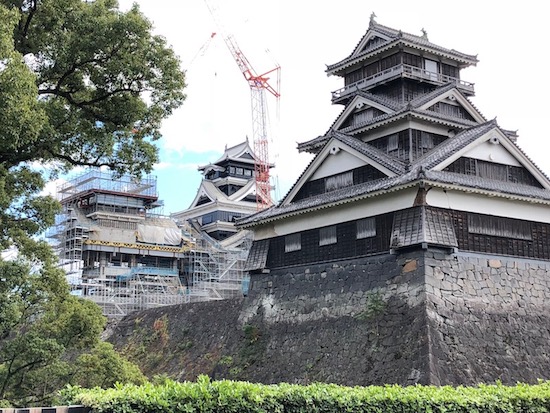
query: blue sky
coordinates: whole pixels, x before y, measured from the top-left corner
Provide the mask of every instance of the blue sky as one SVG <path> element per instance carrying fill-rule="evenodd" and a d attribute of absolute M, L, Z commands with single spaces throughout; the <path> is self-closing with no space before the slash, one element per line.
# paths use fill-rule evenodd
<path fill-rule="evenodd" d="M 277 106 L 274 99 L 269 99 L 270 139 L 270 160 L 276 164 L 273 174 L 278 181 L 276 199 L 283 197 L 311 160 L 310 154 L 298 154 L 296 144 L 324 134 L 343 108 L 330 104 L 331 92 L 343 86 L 342 79 L 325 76 L 325 65 L 334 63 L 349 55 L 367 29 L 370 15 L 375 11 L 377 23 L 420 35 L 423 28 L 431 42 L 466 53 L 478 55 L 479 65 L 463 71 L 461 79 L 475 83 L 476 96 L 471 100 L 487 119 L 497 118 L 499 125 L 505 129 L 518 130 L 518 143 L 540 168 L 550 174 L 550 139 L 546 128 L 547 98 L 550 94 L 550 82 L 546 82 L 544 59 L 539 57 L 547 48 L 547 14 L 544 2 L 521 2 L 506 0 L 498 3 L 466 0 L 454 5 L 439 0 L 376 2 L 360 0 L 343 0 L 338 2 L 243 0 L 207 0 L 218 5 L 218 15 L 227 33 L 231 33 L 256 71 L 262 73 L 274 67 L 276 61 L 282 68 L 281 98 Z M 204 0 L 138 0 L 141 10 L 154 24 L 156 33 L 164 36 L 180 58 L 187 75 L 187 100 L 163 125 L 160 146 L 161 161 L 155 170 L 160 198 L 164 200 L 166 214 L 187 208 L 195 196 L 201 177 L 196 167 L 218 159 L 225 147 L 238 144 L 251 134 L 250 92 L 247 84 L 230 54 Z M 121 9 L 128 9 L 134 0 L 120 0 Z M 206 44 L 210 45 L 203 54 L 199 52 Z M 218 33 L 211 42 L 212 31 Z"/>
<path fill-rule="evenodd" d="M 180 152 L 168 149 L 162 140 L 159 143 L 161 163 L 157 165 L 153 174 L 157 176 L 157 189 L 159 194 L 165 205 L 163 213 L 167 215 L 188 208 L 195 197 L 196 192 L 199 187 L 202 176 L 197 169 L 199 166 L 219 158 L 221 152 L 217 151 L 194 152 L 190 151 Z"/>

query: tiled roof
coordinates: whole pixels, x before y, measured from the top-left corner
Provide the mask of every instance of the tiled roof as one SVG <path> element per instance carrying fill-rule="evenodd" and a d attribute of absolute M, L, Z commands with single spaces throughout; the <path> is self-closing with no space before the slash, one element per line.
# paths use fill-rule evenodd
<path fill-rule="evenodd" d="M 442 86 L 405 104 L 399 103 L 386 98 L 374 95 L 368 92 L 361 91 L 356 93 L 377 102 L 395 111 L 392 113 L 386 113 L 370 120 L 340 129 L 339 132 L 348 134 L 352 134 L 367 127 L 372 128 L 378 127 L 380 123 L 386 123 L 397 120 L 409 114 L 424 118 L 428 117 L 431 120 L 437 119 L 441 121 L 445 124 L 468 128 L 476 125 L 479 123 L 467 119 L 459 118 L 431 111 L 417 109 L 431 100 L 452 89 L 457 85 L 453 81 Z M 326 144 L 330 138 L 330 133 L 333 131 L 332 126 L 326 134 L 305 142 L 298 143 L 297 148 L 299 152 L 316 152 Z"/>
<path fill-rule="evenodd" d="M 403 105 L 397 101 L 384 96 L 376 95 L 367 91 L 362 90 L 358 90 L 356 94 L 367 99 L 380 104 L 392 110 L 396 111 L 402 108 Z"/>
<path fill-rule="evenodd" d="M 252 271 L 265 268 L 267 260 L 267 256 L 269 248 L 269 239 L 263 239 L 265 240 L 254 241 L 250 250 L 245 264 L 244 271 Z"/>
<path fill-rule="evenodd" d="M 420 49 L 429 50 L 435 53 L 445 54 L 465 63 L 470 64 L 477 64 L 477 57 L 473 55 L 464 54 L 453 49 L 449 49 L 442 47 L 430 42 L 424 37 L 411 34 L 396 30 L 379 24 L 375 22 L 371 22 L 368 30 L 355 47 L 354 51 L 368 34 L 372 32 L 381 34 L 389 38 L 389 40 L 379 43 L 365 50 L 354 56 L 353 52 L 349 56 L 337 63 L 327 66 L 326 72 L 335 72 L 339 67 L 344 66 L 363 56 L 388 48 L 388 46 L 400 43 L 406 43 L 411 47 L 415 47 Z"/>
<path fill-rule="evenodd" d="M 294 215 L 312 209 L 322 208 L 332 204 L 348 202 L 358 197 L 364 197 L 376 192 L 391 189 L 411 182 L 416 179 L 416 174 L 407 173 L 401 176 L 384 178 L 369 182 L 356 185 L 326 193 L 303 199 L 293 203 L 286 205 L 272 207 L 256 214 L 237 220 L 237 226 L 243 226 L 289 214 Z"/>
<path fill-rule="evenodd" d="M 413 164 L 413 166 L 421 166 L 427 169 L 432 168 L 457 151 L 463 148 L 478 138 L 497 126 L 496 121 L 492 120 L 490 121 L 463 131 L 452 138 L 448 139 L 423 156 L 417 159 Z"/>
<path fill-rule="evenodd" d="M 216 161 L 198 168 L 199 170 L 203 170 L 207 168 L 211 165 L 216 165 L 221 163 L 227 160 L 234 160 L 245 163 L 254 164 L 255 155 L 247 139 L 243 142 L 232 147 L 225 148 L 224 152 L 220 158 Z M 248 153 L 251 157 L 250 159 L 246 158 L 242 158 L 245 153 Z"/>
<path fill-rule="evenodd" d="M 429 170 L 438 164 L 491 130 L 498 127 L 495 119 L 468 129 L 447 140 L 411 164 L 408 173 L 404 164 L 397 164 L 395 160 L 384 159 L 384 154 L 357 139 L 338 132 L 333 132 L 325 138 L 333 137 L 366 155 L 370 156 L 382 165 L 387 166 L 389 162 L 394 162 L 393 171 L 401 171 L 401 175 L 360 184 L 304 199 L 287 205 L 274 207 L 238 221 L 239 225 L 246 225 L 287 215 L 299 214 L 311 209 L 317 209 L 336 204 L 349 202 L 354 199 L 369 196 L 380 191 L 388 191 L 413 184 L 419 181 L 425 181 L 434 184 L 440 183 L 442 187 L 457 186 L 469 190 L 476 190 L 493 193 L 512 198 L 525 198 L 538 199 L 545 202 L 550 201 L 550 190 L 543 189 L 527 185 L 494 180 L 471 175 L 467 175 L 444 171 Z M 432 225 L 439 225 L 435 220 Z"/>
<path fill-rule="evenodd" d="M 370 145 L 364 143 L 359 139 L 334 131 L 328 136 L 334 138 L 347 145 L 370 158 L 391 171 L 397 174 L 403 174 L 405 171 L 405 163 L 390 156 L 378 149 Z"/>
<path fill-rule="evenodd" d="M 548 190 L 527 185 L 483 178 L 477 176 L 461 174 L 447 171 L 432 171 L 424 171 L 426 181 L 438 182 L 444 184 L 454 185 L 498 193 L 508 195 L 512 197 L 524 197 L 550 201 L 550 190 Z"/>
<path fill-rule="evenodd" d="M 456 88 L 456 82 L 448 82 L 438 87 L 432 91 L 421 95 L 411 100 L 410 103 L 411 106 L 417 108 L 423 105 L 433 99 L 452 89 Z M 458 93 L 463 94 L 457 89 Z"/>
<path fill-rule="evenodd" d="M 396 174 L 401 174 L 405 172 L 405 164 L 401 161 L 389 156 L 383 152 L 372 146 L 364 143 L 358 139 L 336 131 L 331 131 L 324 136 L 325 140 L 323 146 L 332 138 L 334 138 L 343 143 L 376 161 L 380 164 Z M 294 184 L 283 198 L 284 200 L 289 195 L 301 179 L 303 175 L 308 169 L 310 165 L 314 162 L 318 155 L 318 153 L 311 161 Z"/>
<path fill-rule="evenodd" d="M 394 216 L 390 248 L 395 249 L 416 245 L 425 244 L 452 247 L 459 247 L 451 219 L 446 215 L 425 207 L 422 206 L 405 210 L 397 211 Z"/>

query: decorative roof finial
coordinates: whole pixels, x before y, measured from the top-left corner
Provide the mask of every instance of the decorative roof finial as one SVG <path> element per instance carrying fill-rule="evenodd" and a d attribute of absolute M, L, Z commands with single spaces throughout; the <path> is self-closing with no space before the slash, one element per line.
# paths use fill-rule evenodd
<path fill-rule="evenodd" d="M 371 27 L 375 24 L 376 24 L 375 18 L 377 17 L 375 13 L 373 11 L 370 16 L 369 28 L 370 27 Z"/>
<path fill-rule="evenodd" d="M 422 34 L 422 38 L 426 40 L 428 40 L 428 37 L 427 32 L 423 27 L 421 30 Z"/>

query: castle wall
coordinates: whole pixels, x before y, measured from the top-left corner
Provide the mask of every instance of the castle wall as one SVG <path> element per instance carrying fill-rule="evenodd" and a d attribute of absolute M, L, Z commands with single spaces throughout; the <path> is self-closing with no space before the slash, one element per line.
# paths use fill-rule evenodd
<path fill-rule="evenodd" d="M 518 381 L 534 383 L 538 379 L 549 379 L 550 372 L 550 262 L 461 252 L 455 257 L 446 256 L 438 252 L 428 251 L 425 256 L 426 290 L 426 304 L 431 345 L 431 369 L 434 384 L 471 384 L 500 380 L 511 385 Z"/>
<path fill-rule="evenodd" d="M 144 351 L 148 356 L 134 359 L 143 366 L 149 357 L 157 362 L 144 368 L 149 375 L 165 373 L 183 380 L 194 380 L 197 374 L 208 374 L 217 379 L 226 378 L 268 383 L 282 382 L 303 383 L 322 381 L 348 385 L 391 384 L 472 384 L 500 380 L 506 384 L 513 384 L 517 381 L 531 382 L 550 378 L 550 316 L 547 301 L 550 296 L 550 262 L 460 252 L 452 256 L 438 250 L 416 250 L 396 255 L 384 254 L 338 262 L 290 267 L 252 276 L 249 296 L 243 300 L 190 304 L 134 314 L 123 320 L 113 335 L 118 348 L 131 348 L 144 337 L 154 337 L 156 332 L 147 330 L 166 315 L 167 339 L 164 343 L 158 338 L 154 347 Z"/>
<path fill-rule="evenodd" d="M 366 385 L 384 382 L 406 384 L 429 382 L 427 348 L 426 321 L 424 308 L 423 271 L 419 261 L 406 255 L 398 257 L 387 253 L 376 256 L 339 262 L 295 267 L 273 271 L 269 274 L 253 275 L 250 295 L 245 302 L 239 320 L 244 324 L 261 326 L 269 335 L 262 364 L 249 379 L 265 382 L 287 381 L 304 383 L 314 381 L 325 381 L 351 385 Z"/>

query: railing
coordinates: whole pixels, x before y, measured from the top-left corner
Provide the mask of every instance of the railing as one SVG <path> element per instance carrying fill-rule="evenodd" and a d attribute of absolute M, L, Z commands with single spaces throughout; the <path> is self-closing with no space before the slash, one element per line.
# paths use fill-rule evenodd
<path fill-rule="evenodd" d="M 139 275 L 162 276 L 178 276 L 178 270 L 176 269 L 156 267 L 132 267 L 129 272 L 123 274 L 117 275 L 116 280 L 119 281 L 125 281 L 129 279 L 132 279 Z"/>
<path fill-rule="evenodd" d="M 417 80 L 425 80 L 440 84 L 444 84 L 450 82 L 455 82 L 457 87 L 470 93 L 474 93 L 474 83 L 463 81 L 457 78 L 442 74 L 428 71 L 424 69 L 408 65 L 402 64 L 390 68 L 358 81 L 350 84 L 342 88 L 332 92 L 332 98 L 333 102 L 346 96 L 357 90 L 365 89 L 369 87 L 384 81 L 388 81 L 400 77 L 405 77 Z"/>

